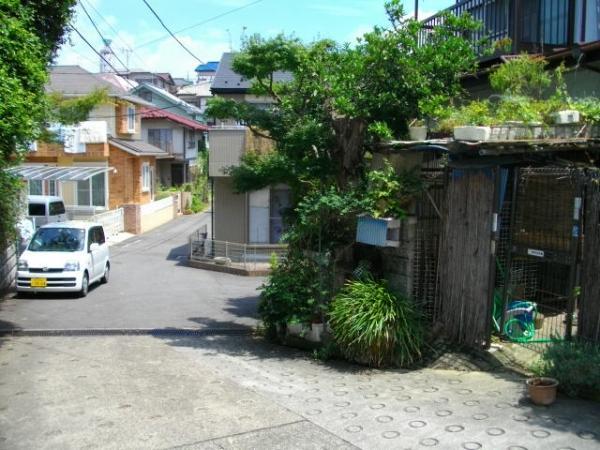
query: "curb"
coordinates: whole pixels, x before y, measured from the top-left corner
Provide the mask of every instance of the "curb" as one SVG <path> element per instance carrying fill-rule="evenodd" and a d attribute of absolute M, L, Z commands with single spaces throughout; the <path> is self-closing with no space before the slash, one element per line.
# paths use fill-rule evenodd
<path fill-rule="evenodd" d="M 138 329 L 0 329 L 0 336 L 13 336 L 17 337 L 22 336 L 125 336 L 193 336 L 199 337 L 206 336 L 249 336 L 255 333 L 255 329 L 240 329 L 232 328 L 210 329 L 173 328 L 155 329 L 143 329 Z"/>

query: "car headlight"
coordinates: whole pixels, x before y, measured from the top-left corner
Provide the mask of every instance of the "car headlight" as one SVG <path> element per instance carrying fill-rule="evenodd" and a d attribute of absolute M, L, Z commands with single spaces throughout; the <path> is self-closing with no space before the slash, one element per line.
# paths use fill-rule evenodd
<path fill-rule="evenodd" d="M 20 259 L 18 260 L 18 264 L 17 266 L 18 270 L 27 270 L 28 268 L 28 263 L 26 260 Z"/>
<path fill-rule="evenodd" d="M 64 271 L 77 271 L 80 269 L 80 265 L 78 261 L 70 261 L 66 262 L 64 267 Z"/>

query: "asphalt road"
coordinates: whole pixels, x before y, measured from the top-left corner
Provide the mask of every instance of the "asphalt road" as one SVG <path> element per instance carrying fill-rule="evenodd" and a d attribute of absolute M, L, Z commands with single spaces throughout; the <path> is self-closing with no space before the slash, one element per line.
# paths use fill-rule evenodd
<path fill-rule="evenodd" d="M 145 234 L 134 237 L 111 247 L 111 277 L 108 284 L 92 286 L 86 299 L 69 294 L 38 295 L 27 298 L 19 298 L 12 294 L 0 301 L 0 329 L 50 330 L 97 329 L 114 329 L 137 330 L 175 328 L 180 329 L 248 329 L 256 324 L 257 289 L 263 280 L 259 278 L 249 278 L 191 268 L 185 264 L 188 252 L 188 238 L 191 233 L 210 221 L 210 213 L 203 213 L 198 215 L 184 216 Z"/>

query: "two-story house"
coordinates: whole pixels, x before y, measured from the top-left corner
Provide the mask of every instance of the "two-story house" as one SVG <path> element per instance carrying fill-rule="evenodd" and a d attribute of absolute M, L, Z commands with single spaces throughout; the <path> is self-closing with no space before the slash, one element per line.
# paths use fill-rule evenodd
<path fill-rule="evenodd" d="M 168 153 L 170 157 L 157 161 L 158 177 L 160 184 L 167 187 L 180 185 L 191 180 L 191 173 L 197 165 L 199 148 L 205 148 L 205 134 L 208 130 L 208 126 L 174 113 L 170 109 L 144 108 L 142 112 L 142 138 L 150 144 L 160 148 Z"/>
<path fill-rule="evenodd" d="M 232 181 L 226 170 L 228 167 L 239 165 L 241 156 L 247 151 L 269 151 L 272 147 L 271 141 L 254 135 L 247 127 L 231 120 L 220 121 L 209 129 L 209 177 L 211 178 L 213 195 L 213 239 L 239 243 L 264 244 L 278 244 L 284 229 L 283 214 L 290 205 L 290 195 L 288 186 L 272 186 L 253 192 L 239 194 L 234 191 Z M 212 84 L 212 93 L 217 96 L 260 105 L 270 105 L 273 99 L 266 97 L 258 97 L 250 93 L 251 83 L 232 70 L 233 53 L 224 53 Z M 292 79 L 289 73 L 276 73 L 275 81 L 283 82 Z"/>
<path fill-rule="evenodd" d="M 170 157 L 167 152 L 142 140 L 142 108 L 149 108 L 153 105 L 130 93 L 120 85 L 120 81 L 112 82 L 103 75 L 93 74 L 78 66 L 55 66 L 50 69 L 50 78 L 46 91 L 60 93 L 66 98 L 82 96 L 100 89 L 107 91 L 108 99 L 105 103 L 98 105 L 90 112 L 88 120 L 74 126 L 52 125 L 57 132 L 57 142 L 36 142 L 17 171 L 27 182 L 30 194 L 59 195 L 63 197 L 68 210 L 74 215 L 88 215 L 131 205 L 138 207 L 133 209 L 139 211 L 139 206 L 153 201 L 156 185 L 156 168 L 158 159 Z M 129 217 L 135 223 L 137 217 Z"/>
<path fill-rule="evenodd" d="M 485 98 L 491 94 L 487 77 L 489 67 L 501 63 L 512 55 L 524 52 L 542 55 L 548 60 L 550 68 L 564 62 L 566 66 L 574 69 L 566 71 L 565 78 L 570 95 L 574 97 L 600 97 L 600 0 L 463 0 L 444 10 L 455 15 L 467 13 L 482 23 L 482 27 L 467 37 L 475 41 L 486 37 L 499 44 L 493 55 L 482 55 L 480 59 L 481 73 L 476 77 L 468 77 L 464 79 L 464 86 L 474 97 Z M 427 30 L 443 20 L 443 14 L 439 13 L 424 20 L 425 31 L 422 39 L 426 38 Z"/>
<path fill-rule="evenodd" d="M 197 164 L 198 150 L 205 147 L 205 134 L 209 128 L 203 122 L 202 110 L 193 105 L 189 104 L 170 93 L 153 85 L 147 84 L 141 84 L 131 89 L 132 93 L 153 104 L 153 108 L 145 108 L 142 114 L 142 137 L 145 141 L 162 149 L 169 154 L 169 158 L 161 161 L 158 165 L 158 179 L 161 184 L 168 187 L 185 183 L 189 181 L 191 172 Z"/>

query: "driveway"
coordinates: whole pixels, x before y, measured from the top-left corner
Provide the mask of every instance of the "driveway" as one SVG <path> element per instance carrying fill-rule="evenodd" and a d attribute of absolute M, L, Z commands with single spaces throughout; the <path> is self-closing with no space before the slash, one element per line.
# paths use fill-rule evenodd
<path fill-rule="evenodd" d="M 186 267 L 185 261 L 188 253 L 188 236 L 203 225 L 210 223 L 210 213 L 182 216 L 163 226 L 115 245 L 111 247 L 111 277 L 108 285 L 93 285 L 87 298 L 78 298 L 70 294 L 41 295 L 23 299 L 10 295 L 0 302 L 0 329 L 53 330 L 93 330 L 114 329 L 118 330 L 177 329 L 249 329 L 256 325 L 257 290 L 263 279 L 242 277 Z"/>

